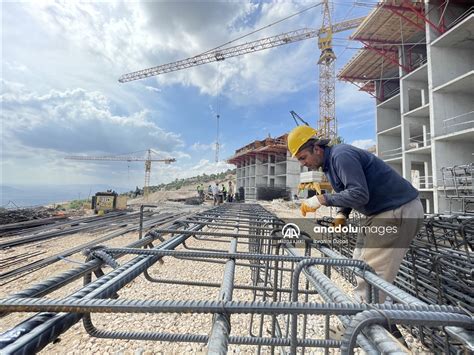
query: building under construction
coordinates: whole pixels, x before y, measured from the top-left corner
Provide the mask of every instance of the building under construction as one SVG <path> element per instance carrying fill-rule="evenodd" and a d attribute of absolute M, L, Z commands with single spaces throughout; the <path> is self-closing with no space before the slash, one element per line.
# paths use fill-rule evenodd
<path fill-rule="evenodd" d="M 286 134 L 276 138 L 267 138 L 263 140 L 257 140 L 237 150 L 234 155 L 227 161 L 231 164 L 236 165 L 236 178 L 237 190 L 247 200 L 266 200 L 276 198 L 289 198 L 297 193 L 297 187 L 300 180 L 300 173 L 307 168 L 302 168 L 297 160 L 291 157 L 287 149 L 286 142 L 287 136 Z"/>
<path fill-rule="evenodd" d="M 338 75 L 339 79 L 353 83 L 376 98 L 376 128 L 377 154 L 419 190 L 427 213 L 450 211 L 474 211 L 473 174 L 474 130 L 474 11 L 471 1 L 441 1 L 417 2 L 396 0 L 382 2 L 367 17 L 350 38 L 363 43 L 363 48 L 345 65 Z"/>

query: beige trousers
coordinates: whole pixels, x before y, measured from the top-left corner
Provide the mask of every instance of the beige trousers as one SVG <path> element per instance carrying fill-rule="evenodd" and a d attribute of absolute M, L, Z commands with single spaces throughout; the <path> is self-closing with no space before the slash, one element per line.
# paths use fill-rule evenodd
<path fill-rule="evenodd" d="M 393 210 L 386 211 L 376 215 L 368 216 L 364 224 L 365 228 L 358 235 L 356 247 L 353 253 L 353 259 L 363 260 L 374 269 L 376 274 L 392 284 L 396 277 L 402 261 L 407 251 L 410 244 L 423 225 L 423 207 L 419 198 L 417 198 Z M 354 290 L 354 296 L 358 302 L 366 302 L 366 291 L 367 283 L 361 278 L 357 277 L 357 285 Z M 380 304 L 385 301 L 386 295 L 380 291 Z"/>

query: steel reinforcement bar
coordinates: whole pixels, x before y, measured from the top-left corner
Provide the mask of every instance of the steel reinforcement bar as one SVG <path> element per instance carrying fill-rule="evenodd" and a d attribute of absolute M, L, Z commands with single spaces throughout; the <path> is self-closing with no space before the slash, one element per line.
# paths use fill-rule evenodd
<path fill-rule="evenodd" d="M 437 325 L 442 322 L 461 331 L 472 326 L 472 317 L 461 307 L 428 305 L 381 279 L 362 261 L 346 259 L 340 254 L 324 246 L 310 243 L 306 238 L 300 249 L 284 239 L 279 230 L 285 223 L 257 204 L 223 204 L 192 216 L 186 216 L 167 227 L 160 227 L 148 232 L 144 237 L 124 248 L 105 248 L 90 251 L 89 260 L 82 266 L 0 300 L 0 312 L 41 312 L 0 336 L 1 353 L 25 354 L 39 351 L 82 318 L 86 331 L 92 336 L 115 339 L 152 340 L 207 343 L 208 352 L 214 354 L 226 354 L 230 344 L 254 345 L 257 353 L 269 351 L 273 353 L 278 346 L 283 352 L 293 354 L 308 347 L 339 348 L 345 353 L 351 353 L 357 344 L 369 353 L 402 354 L 408 350 L 393 338 L 382 325 L 390 324 Z M 154 278 L 148 271 L 165 256 L 168 264 L 185 259 L 197 263 L 218 262 L 224 265 L 221 284 L 209 281 L 181 280 L 176 284 L 197 288 L 220 287 L 218 298 L 213 301 L 189 300 L 139 300 L 115 299 L 118 291 L 142 273 L 149 282 L 175 287 L 172 279 Z M 212 326 L 204 334 L 127 331 L 119 331 L 96 328 L 90 316 L 95 313 L 144 313 L 213 314 Z M 374 303 L 360 304 L 353 301 L 330 279 L 331 269 L 349 271 L 365 278 L 369 284 L 368 294 Z M 61 299 L 40 298 L 53 290 L 57 290 L 81 276 L 85 277 L 86 285 Z M 328 337 L 329 316 L 338 316 L 346 328 L 342 342 Z M 313 338 L 306 333 L 315 316 L 325 316 L 325 339 Z M 248 334 L 232 334 L 233 314 L 247 315 L 249 320 Z M 384 292 L 403 304 L 376 304 L 378 292 Z M 234 300 L 234 289 L 250 293 L 252 301 Z M 250 284 L 236 284 L 235 279 L 238 272 L 247 272 Z M 120 266 L 116 259 L 124 255 L 135 256 Z M 115 268 L 106 274 L 99 270 L 105 262 Z M 312 257 L 313 252 L 321 252 L 323 257 Z M 319 295 L 321 301 L 315 302 L 315 290 Z M 90 274 L 99 271 L 93 282 Z M 264 335 L 264 328 L 269 329 L 270 337 Z M 196 242 L 191 247 L 185 243 L 192 240 Z M 298 278 L 304 276 L 304 288 Z M 162 241 L 158 246 L 152 246 L 158 240 Z"/>

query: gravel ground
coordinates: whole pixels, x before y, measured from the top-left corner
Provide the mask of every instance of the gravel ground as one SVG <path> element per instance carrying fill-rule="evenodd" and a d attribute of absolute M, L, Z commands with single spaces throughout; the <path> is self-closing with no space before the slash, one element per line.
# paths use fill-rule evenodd
<path fill-rule="evenodd" d="M 53 344 L 49 345 L 41 352 L 47 354 L 201 354 L 208 353 L 205 344 L 117 340 L 93 338 L 88 335 L 81 322 L 72 327 Z M 129 331 L 187 333 L 209 335 L 212 324 L 212 315 L 197 314 L 97 314 L 93 315 L 93 322 L 98 329 Z M 141 276 L 119 291 L 119 298 L 141 300 L 216 300 L 220 289 L 156 283 L 151 283 Z M 149 271 L 153 277 L 168 279 L 177 279 L 221 283 L 224 268 L 223 264 L 204 263 L 166 257 L 163 265 L 156 263 Z M 65 260 L 27 275 L 0 288 L 0 298 L 73 267 L 70 261 L 83 262 L 85 258 L 78 253 Z M 52 240 L 31 246 L 24 246 L 7 251 L 2 251 L 1 255 L 13 255 L 31 250 L 47 250 L 43 257 L 86 242 L 98 237 L 98 235 L 78 234 L 62 239 L 60 244 Z M 255 316 L 252 329 L 250 329 L 251 320 L 249 315 L 232 315 L 231 320 L 232 328 L 231 335 L 248 336 L 251 330 L 253 334 L 258 334 L 259 318 Z M 282 217 L 300 217 L 296 207 L 284 202 L 264 203 L 264 207 Z M 306 338 L 324 338 L 324 317 L 310 316 L 307 322 Z M 246 267 L 236 266 L 235 284 L 251 285 L 250 269 Z M 189 240 L 188 247 L 219 249 L 227 250 L 228 244 L 194 240 Z M 14 313 L 2 319 L 0 332 L 10 328 L 27 316 Z M 130 233 L 105 243 L 108 246 L 123 246 L 137 239 L 137 233 Z M 257 348 L 253 346 L 229 345 L 229 354 L 254 354 Z M 81 279 L 55 292 L 47 297 L 63 297 L 82 285 Z M 245 290 L 234 290 L 233 300 L 246 301 L 253 301 L 253 292 Z M 346 292 L 351 294 L 353 287 L 334 271 L 331 278 Z M 410 335 L 405 338 L 414 352 L 419 352 L 423 350 Z M 168 204 L 164 211 L 183 211 L 183 206 L 178 204 Z M 269 317 L 265 317 L 263 328 L 263 335 L 268 336 L 269 329 Z M 321 302 L 320 296 L 310 294 L 308 301 Z M 284 275 L 283 286 L 289 287 L 289 275 Z M 238 251 L 248 251 L 247 246 L 239 243 Z M 304 289 L 305 282 L 302 276 L 299 289 Z M 267 354 L 270 349 L 263 347 L 261 352 Z M 127 258 L 122 258 L 118 260 L 122 264 Z M 187 207 L 186 211 L 193 211 L 193 207 Z M 321 353 L 320 350 L 306 353 Z M 304 301 L 304 296 L 300 295 L 300 301 Z M 111 271 L 106 267 L 105 272 Z M 303 318 L 298 320 L 302 324 Z M 338 349 L 331 352 L 338 353 Z"/>

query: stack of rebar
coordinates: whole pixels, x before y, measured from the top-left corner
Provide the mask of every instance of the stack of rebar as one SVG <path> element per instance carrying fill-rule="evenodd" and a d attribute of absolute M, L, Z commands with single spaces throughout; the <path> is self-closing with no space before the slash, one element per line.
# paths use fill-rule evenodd
<path fill-rule="evenodd" d="M 291 192 L 289 188 L 284 186 L 257 186 L 256 191 L 256 200 L 272 201 L 272 200 L 281 198 L 282 199 L 289 200 L 291 195 Z"/>
<path fill-rule="evenodd" d="M 468 312 L 474 313 L 474 218 L 469 215 L 431 215 L 425 219 L 423 227 L 411 245 L 401 266 L 394 284 L 401 289 L 428 304 L 461 306 Z M 439 329 L 421 327 L 410 328 L 412 334 L 419 338 L 426 347 L 435 352 L 457 353 L 460 349 L 450 335 Z M 334 243 L 331 247 L 347 257 L 351 257 L 357 238 L 356 233 L 342 235 L 328 235 L 329 239 L 344 238 L 349 242 L 344 244 Z M 348 281 L 355 283 L 354 274 L 345 270 L 338 270 Z M 354 221 L 350 223 L 358 223 Z"/>
<path fill-rule="evenodd" d="M 12 209 L 0 208 L 0 226 L 2 225 L 22 222 L 41 219 L 48 218 L 54 215 L 57 211 L 50 208 L 39 207 L 35 208 L 18 208 Z"/>

